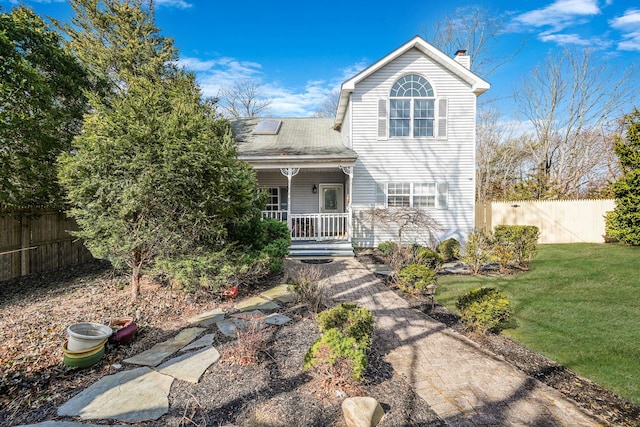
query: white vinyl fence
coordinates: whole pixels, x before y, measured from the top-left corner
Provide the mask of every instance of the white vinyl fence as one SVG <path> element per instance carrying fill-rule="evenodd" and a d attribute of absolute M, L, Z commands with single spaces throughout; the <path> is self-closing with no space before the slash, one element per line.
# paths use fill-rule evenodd
<path fill-rule="evenodd" d="M 526 201 L 494 202 L 476 205 L 476 228 L 492 229 L 497 225 L 535 225 L 540 229 L 541 235 L 539 243 L 570 243 L 583 242 L 604 243 L 605 225 L 604 217 L 605 213 L 614 209 L 616 200 L 608 199 L 600 199 L 597 200 Z"/>

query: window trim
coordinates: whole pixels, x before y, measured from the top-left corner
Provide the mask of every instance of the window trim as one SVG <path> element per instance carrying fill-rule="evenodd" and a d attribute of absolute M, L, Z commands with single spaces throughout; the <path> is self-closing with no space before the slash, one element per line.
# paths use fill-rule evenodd
<path fill-rule="evenodd" d="M 384 188 L 384 206 L 387 208 L 399 208 L 406 207 L 422 209 L 430 209 L 447 210 L 449 207 L 449 187 L 447 182 L 427 181 L 410 182 L 404 181 L 394 181 L 385 183 Z M 433 197 L 434 206 L 416 206 L 416 197 Z M 408 197 L 409 205 L 401 205 L 395 202 L 391 206 L 389 203 L 390 197 Z M 417 185 L 424 186 L 433 186 L 433 194 L 421 194 L 416 191 Z M 408 184 L 409 188 L 409 193 L 391 193 L 390 186 L 397 188 Z"/>
<path fill-rule="evenodd" d="M 436 112 L 436 101 L 435 92 L 432 85 L 424 76 L 415 73 L 411 73 L 398 78 L 393 84 L 389 93 L 388 124 L 389 138 L 433 138 L 437 135 L 436 124 L 436 120 L 438 116 Z M 398 110 L 393 108 L 394 101 L 398 102 L 403 101 L 408 101 L 408 117 L 395 118 L 391 116 Z M 398 127 L 393 125 L 394 121 L 403 122 L 408 122 L 407 134 L 398 135 L 396 134 L 392 135 L 392 129 L 395 131 Z M 427 101 L 425 112 L 432 113 L 424 117 L 417 117 L 416 110 L 419 101 Z M 431 129 L 431 134 L 423 135 L 417 135 L 416 130 L 421 128 L 427 130 Z M 415 126 L 417 120 L 424 122 L 424 127 Z M 405 126 L 399 128 L 403 130 Z M 425 92 L 423 94 L 416 92 Z"/>

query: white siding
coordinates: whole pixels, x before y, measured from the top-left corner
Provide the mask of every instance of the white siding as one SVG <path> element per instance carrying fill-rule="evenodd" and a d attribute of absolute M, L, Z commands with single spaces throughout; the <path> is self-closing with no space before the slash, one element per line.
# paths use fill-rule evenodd
<path fill-rule="evenodd" d="M 474 228 L 475 156 L 475 121 L 476 97 L 467 84 L 416 50 L 412 49 L 364 80 L 357 84 L 352 95 L 350 132 L 352 140 L 352 147 L 358 154 L 354 175 L 353 203 L 354 215 L 354 244 L 361 246 L 373 246 L 384 240 L 393 239 L 394 233 L 375 231 L 376 237 L 372 241 L 367 225 L 358 221 L 359 212 L 374 207 L 376 203 L 376 185 L 388 182 L 446 182 L 448 186 L 448 210 L 430 209 L 431 213 L 444 230 L 441 238 L 454 237 L 462 239 Z M 447 138 L 390 138 L 382 141 L 378 136 L 378 100 L 388 98 L 390 89 L 398 78 L 409 73 L 419 74 L 427 78 L 434 90 L 437 99 L 446 98 L 448 103 Z"/>
<path fill-rule="evenodd" d="M 319 213 L 319 194 L 313 194 L 312 189 L 314 184 L 319 187 L 319 184 L 330 183 L 345 184 L 345 174 L 338 169 L 327 171 L 317 171 L 301 169 L 297 175 L 292 178 L 291 201 L 291 212 L 295 214 L 312 213 Z M 265 188 L 274 187 L 287 187 L 287 178 L 281 174 L 279 170 L 271 171 L 266 171 L 262 170 L 257 172 L 258 185 Z"/>

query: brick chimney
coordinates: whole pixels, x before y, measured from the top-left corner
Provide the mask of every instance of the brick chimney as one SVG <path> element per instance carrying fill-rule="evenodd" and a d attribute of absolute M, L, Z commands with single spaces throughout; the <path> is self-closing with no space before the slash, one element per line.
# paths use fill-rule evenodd
<path fill-rule="evenodd" d="M 470 69 L 470 57 L 471 56 L 467 55 L 467 51 L 463 49 L 460 49 L 455 52 L 454 60 L 464 66 L 465 68 Z"/>

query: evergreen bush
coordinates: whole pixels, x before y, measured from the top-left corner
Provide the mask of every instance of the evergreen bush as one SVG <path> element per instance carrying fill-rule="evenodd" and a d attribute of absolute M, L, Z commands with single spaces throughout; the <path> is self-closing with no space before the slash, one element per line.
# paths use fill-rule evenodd
<path fill-rule="evenodd" d="M 374 321 L 371 311 L 351 303 L 340 303 L 335 307 L 320 313 L 316 317 L 323 335 L 314 343 L 305 356 L 304 369 L 321 366 L 326 366 L 324 374 L 334 379 L 342 377 L 342 367 L 347 366 L 351 374 L 351 379 L 358 381 L 362 379 L 362 374 L 367 366 L 367 356 L 372 340 Z"/>
<path fill-rule="evenodd" d="M 422 247 L 417 253 L 415 258 L 417 262 L 435 270 L 439 268 L 444 262 L 444 257 L 440 254 L 433 250 Z"/>
<path fill-rule="evenodd" d="M 391 256 L 395 252 L 397 248 L 397 244 L 391 241 L 383 241 L 385 242 L 381 242 L 378 246 L 378 250 L 384 255 L 387 256 Z"/>
<path fill-rule="evenodd" d="M 526 269 L 537 252 L 537 242 L 540 236 L 539 228 L 535 226 L 509 225 L 499 225 L 494 228 L 494 239 L 495 245 L 494 252 L 494 256 L 500 263 L 502 267 L 512 264 L 520 268 Z"/>
<path fill-rule="evenodd" d="M 398 273 L 398 286 L 404 291 L 411 294 L 418 294 L 426 291 L 428 286 L 436 283 L 435 274 L 435 270 L 422 264 L 411 264 L 400 269 Z"/>
<path fill-rule="evenodd" d="M 474 331 L 482 333 L 486 333 L 490 331 L 498 331 L 507 322 L 511 319 L 512 314 L 511 305 L 505 294 L 493 288 L 476 288 L 462 295 L 457 301 L 456 306 L 460 311 L 462 321 L 465 326 Z"/>
<path fill-rule="evenodd" d="M 444 258 L 445 262 L 447 262 L 459 259 L 460 253 L 460 242 L 454 238 L 450 238 L 441 242 L 438 246 L 438 251 Z"/>

